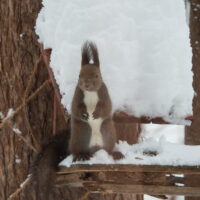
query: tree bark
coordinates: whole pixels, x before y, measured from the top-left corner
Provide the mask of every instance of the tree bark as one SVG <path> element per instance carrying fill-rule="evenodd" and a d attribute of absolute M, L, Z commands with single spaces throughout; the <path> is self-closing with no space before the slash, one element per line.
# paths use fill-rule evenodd
<path fill-rule="evenodd" d="M 186 127 L 185 144 L 192 145 L 200 145 L 200 93 L 200 15 L 199 0 L 190 0 L 191 4 L 190 15 L 190 34 L 192 50 L 193 54 L 192 63 L 193 65 L 192 70 L 194 74 L 193 79 L 193 86 L 195 93 L 193 100 L 193 121 L 191 125 L 192 126 Z M 188 175 L 185 180 L 187 180 L 186 185 L 189 184 L 192 186 L 200 186 L 200 176 Z M 199 200 L 200 198 L 200 197 L 186 197 L 186 200 Z"/>
<path fill-rule="evenodd" d="M 23 103 L 24 95 L 32 73 L 37 65 L 37 69 L 30 87 L 29 91 L 27 91 L 27 95 L 29 95 L 39 87 L 49 78 L 43 62 L 40 58 L 40 49 L 37 41 L 37 37 L 34 32 L 35 20 L 41 7 L 41 1 L 33 1 L 29 0 L 23 1 L 2 0 L 0 6 L 0 25 L 1 29 L 0 34 L 0 104 L 0 112 L 6 117 L 9 108 L 16 110 L 17 107 Z M 42 143 L 48 139 L 52 134 L 52 124 L 54 92 L 51 84 L 47 84 L 36 97 L 29 102 L 19 113 L 0 130 L 0 199 L 5 200 L 15 191 L 26 178 L 30 171 L 32 161 L 35 154 L 32 147 L 38 150 Z M 21 193 L 14 199 L 29 199 Z M 13 127 L 19 129 L 21 132 L 20 136 L 13 131 Z M 66 125 L 62 122 L 58 128 L 62 128 Z"/>

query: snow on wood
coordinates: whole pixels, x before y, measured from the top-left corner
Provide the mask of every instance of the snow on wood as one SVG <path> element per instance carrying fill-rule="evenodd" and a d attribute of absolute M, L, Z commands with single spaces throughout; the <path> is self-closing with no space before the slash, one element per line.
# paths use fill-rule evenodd
<path fill-rule="evenodd" d="M 22 134 L 22 132 L 17 128 L 13 128 L 12 130 L 17 134 Z"/>
<path fill-rule="evenodd" d="M 162 117 L 168 121 L 173 121 L 173 119 L 183 119 L 187 116 L 192 114 L 192 99 L 193 95 L 192 84 L 191 61 L 191 49 L 189 39 L 189 30 L 186 21 L 184 0 L 170 0 L 166 1 L 152 0 L 129 1 L 113 0 L 108 1 L 104 0 L 93 1 L 89 0 L 84 1 L 78 0 L 71 0 L 67 1 L 61 0 L 56 1 L 52 0 L 44 0 L 43 7 L 38 17 L 36 25 L 36 32 L 39 36 L 39 41 L 44 44 L 44 48 L 52 48 L 51 62 L 50 63 L 62 95 L 62 104 L 70 111 L 70 106 L 75 86 L 77 82 L 81 59 L 80 55 L 81 47 L 84 41 L 89 39 L 96 41 L 99 51 L 103 78 L 107 85 L 110 92 L 113 103 L 113 111 L 119 110 L 127 112 L 136 116 Z"/>
<path fill-rule="evenodd" d="M 130 145 L 125 142 L 120 141 L 116 146 L 116 150 L 122 152 L 125 156 L 125 158 L 121 160 L 115 161 L 113 159 L 110 155 L 108 155 L 106 151 L 100 150 L 94 154 L 94 155 L 90 160 L 86 161 L 80 161 L 72 163 L 72 155 L 69 156 L 59 164 L 62 166 L 66 166 L 69 167 L 73 164 L 90 164 L 88 165 L 97 164 L 124 164 L 147 165 L 160 165 L 181 166 L 185 165 L 190 166 L 200 166 L 200 145 L 192 146 L 167 142 L 162 138 L 158 142 L 151 139 L 146 140 L 140 144 Z"/>
<path fill-rule="evenodd" d="M 14 112 L 13 108 L 9 108 L 7 114 L 6 118 L 7 117 L 10 117 L 13 113 Z"/>
<path fill-rule="evenodd" d="M 163 138 L 169 142 L 174 143 L 184 144 L 185 127 L 182 125 L 166 125 L 148 124 L 142 124 L 141 129 L 141 133 L 140 138 L 141 142 L 143 140 L 150 139 L 150 138 L 155 140 L 158 141 Z"/>

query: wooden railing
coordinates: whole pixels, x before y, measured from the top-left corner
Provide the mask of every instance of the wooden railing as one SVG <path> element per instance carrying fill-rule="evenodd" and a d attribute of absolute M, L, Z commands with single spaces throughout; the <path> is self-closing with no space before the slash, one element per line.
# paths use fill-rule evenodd
<path fill-rule="evenodd" d="M 195 196 L 200 196 L 200 187 L 184 186 L 186 179 L 183 175 L 190 174 L 200 174 L 200 166 L 171 166 L 149 165 L 124 165 L 120 164 L 104 165 L 99 164 L 89 165 L 73 165 L 69 168 L 61 166 L 58 172 L 58 178 L 57 182 L 60 185 L 70 185 L 76 187 L 83 187 L 91 192 L 96 192 L 123 193 L 141 194 L 156 195 L 172 195 Z M 176 176 L 179 174 L 180 176 Z"/>

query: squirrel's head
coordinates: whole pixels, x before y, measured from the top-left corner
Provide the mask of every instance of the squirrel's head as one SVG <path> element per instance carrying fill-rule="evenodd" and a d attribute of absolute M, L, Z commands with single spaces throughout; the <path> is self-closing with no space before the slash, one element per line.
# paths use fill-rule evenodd
<path fill-rule="evenodd" d="M 78 85 L 81 90 L 86 91 L 96 91 L 100 89 L 102 82 L 102 78 L 99 66 L 98 66 L 94 64 L 86 64 L 81 67 L 81 72 L 80 70 Z"/>

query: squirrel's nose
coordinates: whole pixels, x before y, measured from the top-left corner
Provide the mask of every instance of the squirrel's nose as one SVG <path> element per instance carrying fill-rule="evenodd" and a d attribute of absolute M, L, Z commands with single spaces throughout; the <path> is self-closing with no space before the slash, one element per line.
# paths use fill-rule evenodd
<path fill-rule="evenodd" d="M 86 79 L 85 82 L 88 83 L 90 82 L 90 79 Z"/>
<path fill-rule="evenodd" d="M 88 79 L 86 79 L 85 82 L 86 85 L 89 85 L 90 84 L 90 80 Z"/>
<path fill-rule="evenodd" d="M 86 83 L 85 86 L 87 88 L 89 88 L 89 84 Z"/>

